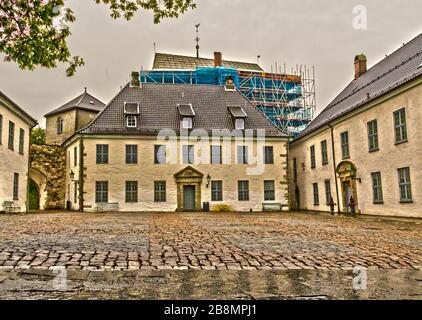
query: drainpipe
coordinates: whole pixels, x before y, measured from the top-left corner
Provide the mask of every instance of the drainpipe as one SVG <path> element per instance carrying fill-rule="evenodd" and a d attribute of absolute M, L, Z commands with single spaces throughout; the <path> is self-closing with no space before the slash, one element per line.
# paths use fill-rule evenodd
<path fill-rule="evenodd" d="M 83 134 L 81 134 L 81 137 L 79 145 L 79 183 L 78 181 L 79 187 L 79 211 L 82 212 L 84 211 L 84 149 Z"/>
<path fill-rule="evenodd" d="M 289 153 L 289 148 L 291 140 L 291 137 L 289 137 L 286 144 L 286 163 L 287 179 L 288 185 L 287 183 L 288 189 L 288 200 L 287 198 L 288 204 L 288 210 L 291 211 L 291 195 L 292 197 L 291 191 L 291 187 L 290 185 L 291 181 L 291 177 L 289 169 L 289 158 L 290 160 Z"/>
<path fill-rule="evenodd" d="M 29 201 L 30 185 L 30 181 L 29 175 L 30 177 L 31 159 L 31 145 L 32 147 L 31 139 L 31 135 L 32 131 L 35 126 L 32 126 L 29 131 L 29 139 L 28 158 L 28 162 L 27 179 L 27 183 L 26 201 L 26 213 L 29 213 Z"/>
<path fill-rule="evenodd" d="M 332 150 L 333 164 L 333 169 L 335 184 L 336 190 L 336 194 L 338 211 L 339 215 L 341 212 L 340 207 L 339 190 L 337 177 L 336 168 L 335 148 L 334 140 L 333 127 L 329 124 L 327 125 L 329 126 L 331 133 Z"/>

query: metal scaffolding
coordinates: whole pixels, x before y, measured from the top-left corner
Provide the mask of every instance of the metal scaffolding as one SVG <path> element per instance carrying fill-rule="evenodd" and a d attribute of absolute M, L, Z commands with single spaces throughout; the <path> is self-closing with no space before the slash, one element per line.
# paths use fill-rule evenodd
<path fill-rule="evenodd" d="M 269 73 L 252 71 L 243 71 L 230 68 L 216 67 L 218 68 L 196 68 L 196 70 L 163 70 L 141 71 L 140 76 L 141 83 L 162 83 L 224 85 L 228 76 L 232 79 L 237 89 L 260 110 L 267 116 L 269 120 L 292 135 L 295 136 L 304 130 L 314 118 L 316 106 L 315 90 L 314 69 L 310 70 L 305 66 L 298 66 L 292 70 L 292 74 L 288 74 L 276 65 L 275 68 L 276 72 Z"/>
<path fill-rule="evenodd" d="M 271 73 L 239 72 L 240 82 L 239 91 L 253 103 L 255 107 L 259 109 L 277 126 L 287 131 L 292 135 L 295 136 L 305 129 L 314 118 L 316 106 L 315 91 L 314 69 L 310 70 L 303 66 L 299 67 L 289 75 L 284 72 Z"/>

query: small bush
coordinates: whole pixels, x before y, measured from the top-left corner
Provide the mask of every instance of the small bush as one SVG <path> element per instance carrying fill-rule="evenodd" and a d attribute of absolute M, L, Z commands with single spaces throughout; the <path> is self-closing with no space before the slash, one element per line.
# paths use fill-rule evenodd
<path fill-rule="evenodd" d="M 224 204 L 217 204 L 219 205 L 214 205 L 212 208 L 212 212 L 233 212 L 234 210 L 231 206 Z"/>

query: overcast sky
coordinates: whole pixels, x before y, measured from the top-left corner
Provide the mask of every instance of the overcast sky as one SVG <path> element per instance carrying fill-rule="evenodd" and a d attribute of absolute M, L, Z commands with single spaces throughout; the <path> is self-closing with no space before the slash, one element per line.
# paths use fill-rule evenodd
<path fill-rule="evenodd" d="M 156 42 L 158 52 L 195 55 L 195 24 L 201 23 L 200 36 L 201 56 L 212 57 L 214 51 L 222 51 L 223 59 L 256 62 L 257 54 L 261 55 L 260 65 L 268 71 L 277 62 L 292 67 L 302 63 L 316 68 L 316 89 L 318 112 L 325 107 L 353 77 L 353 59 L 356 54 L 365 53 L 371 66 L 406 42 L 422 32 L 422 2 L 418 0 L 340 0 L 198 0 L 196 9 L 176 19 L 166 20 L 154 26 L 151 13 L 140 12 L 129 22 L 122 20 L 116 21 L 110 18 L 107 7 L 95 4 L 94 0 L 68 0 L 66 5 L 73 9 L 78 19 L 71 26 L 72 35 L 69 44 L 73 55 L 81 55 L 87 64 L 78 70 L 76 76 L 69 78 L 65 77 L 64 67 L 48 70 L 22 71 L 12 63 L 7 63 L 0 59 L 0 90 L 25 109 L 44 125 L 43 115 L 54 108 L 58 107 L 83 92 L 83 87 L 88 87 L 88 91 L 106 103 L 118 93 L 120 87 L 128 80 L 131 71 L 151 68 L 154 54 L 153 43 Z M 368 10 L 367 30 L 356 30 L 353 26 L 353 8 L 357 5 L 364 5 Z"/>

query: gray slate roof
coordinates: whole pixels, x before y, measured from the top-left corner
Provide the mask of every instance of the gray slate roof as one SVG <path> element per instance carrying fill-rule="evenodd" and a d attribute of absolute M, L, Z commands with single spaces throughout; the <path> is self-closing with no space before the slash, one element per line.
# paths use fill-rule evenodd
<path fill-rule="evenodd" d="M 31 126 L 35 126 L 37 123 L 37 121 L 30 115 L 24 110 L 20 107 L 12 100 L 3 93 L 0 90 L 0 97 L 6 101 L 14 110 L 12 110 L 12 111 L 23 119 L 24 119 L 27 124 Z"/>
<path fill-rule="evenodd" d="M 199 67 L 214 67 L 214 60 L 206 58 L 199 58 L 187 56 L 169 54 L 161 53 L 156 53 L 153 65 L 153 69 L 176 70 L 193 70 Z M 258 64 L 252 63 L 241 62 L 233 61 L 228 61 L 222 60 L 222 66 L 226 68 L 233 68 L 244 71 L 262 72 L 264 71 Z"/>
<path fill-rule="evenodd" d="M 95 97 L 85 91 L 85 92 L 70 101 L 62 106 L 46 114 L 45 117 L 47 117 L 64 112 L 74 109 L 78 109 L 90 111 L 97 112 L 97 113 L 103 110 L 105 106 L 105 104 Z"/>
<path fill-rule="evenodd" d="M 221 86 L 199 85 L 165 84 L 156 84 L 148 83 L 138 87 L 125 86 L 103 111 L 86 127 L 80 130 L 79 133 L 90 134 L 127 135 L 155 135 L 161 130 L 170 129 L 180 134 L 180 124 L 181 118 L 177 106 L 191 103 L 195 113 L 193 121 L 193 129 L 199 129 L 206 130 L 209 134 L 214 129 L 222 129 L 234 130 L 234 122 L 227 106 L 240 105 L 249 116 L 245 121 L 245 129 L 265 129 L 266 137 L 289 137 L 286 133 L 276 127 L 240 93 L 235 91 L 227 91 Z M 124 102 L 139 102 L 140 108 L 140 115 L 137 122 L 137 128 L 125 128 Z"/>
<path fill-rule="evenodd" d="M 366 104 L 395 89 L 401 85 L 422 76 L 422 68 L 418 68 L 422 63 L 422 33 L 418 36 L 381 61 L 370 69 L 358 79 L 353 81 L 326 107 L 304 131 L 300 134 L 296 140 L 304 136 L 337 118 Z"/>

